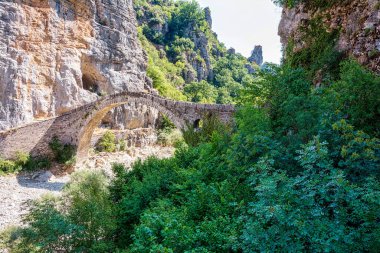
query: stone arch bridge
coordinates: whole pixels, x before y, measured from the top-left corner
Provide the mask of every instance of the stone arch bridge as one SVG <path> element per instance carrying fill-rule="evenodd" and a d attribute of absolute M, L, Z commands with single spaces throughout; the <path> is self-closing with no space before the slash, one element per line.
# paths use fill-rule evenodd
<path fill-rule="evenodd" d="M 36 122 L 0 133 L 0 157 L 8 159 L 14 158 L 15 154 L 20 151 L 31 154 L 33 156 L 40 156 L 51 155 L 49 144 L 54 136 L 58 137 L 63 143 L 74 145 L 77 149 L 77 160 L 81 160 L 87 156 L 90 145 L 92 134 L 103 118 L 111 109 L 127 103 L 140 103 L 158 109 L 159 112 L 165 115 L 180 129 L 184 129 L 189 124 L 196 124 L 202 117 L 213 115 L 219 118 L 221 121 L 226 123 L 230 121 L 235 110 L 232 105 L 200 104 L 169 100 L 156 95 L 142 92 L 124 92 L 104 97 L 92 103 L 90 103 L 68 112 L 58 117 Z"/>

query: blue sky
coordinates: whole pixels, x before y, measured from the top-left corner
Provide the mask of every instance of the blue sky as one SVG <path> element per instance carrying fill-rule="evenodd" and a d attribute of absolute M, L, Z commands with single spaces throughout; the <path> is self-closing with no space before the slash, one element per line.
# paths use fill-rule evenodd
<path fill-rule="evenodd" d="M 281 9 L 273 4 L 271 0 L 197 0 L 202 7 L 210 7 L 213 19 L 213 29 L 218 35 L 219 40 L 224 43 L 227 47 L 232 47 L 245 56 L 249 56 L 255 45 L 263 45 L 264 61 L 276 63 L 279 63 L 281 58 L 281 48 L 280 39 L 277 34 L 278 26 L 281 16 Z"/>

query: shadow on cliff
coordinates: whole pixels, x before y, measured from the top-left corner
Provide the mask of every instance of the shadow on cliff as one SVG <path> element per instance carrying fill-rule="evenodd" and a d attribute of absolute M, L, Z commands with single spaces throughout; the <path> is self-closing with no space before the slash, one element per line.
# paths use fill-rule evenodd
<path fill-rule="evenodd" d="M 49 182 L 48 179 L 45 181 L 40 181 L 29 177 L 24 175 L 18 175 L 17 178 L 18 184 L 23 187 L 28 188 L 38 189 L 51 191 L 52 192 L 58 192 L 62 190 L 66 183 L 62 182 Z"/>

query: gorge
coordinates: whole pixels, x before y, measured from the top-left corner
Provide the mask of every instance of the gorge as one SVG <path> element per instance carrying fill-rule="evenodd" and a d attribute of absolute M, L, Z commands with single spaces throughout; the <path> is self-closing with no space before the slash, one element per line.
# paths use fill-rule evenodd
<path fill-rule="evenodd" d="M 195 1 L 157 0 L 0 0 L 0 132 L 0 252 L 293 252 L 380 252 L 380 78 L 379 74 L 380 4 L 374 0 L 272 0 L 283 9 L 279 32 L 283 45 L 283 62 L 278 65 L 263 61 L 266 45 L 255 46 L 249 58 L 224 45 L 213 30 L 212 8 L 203 8 Z"/>

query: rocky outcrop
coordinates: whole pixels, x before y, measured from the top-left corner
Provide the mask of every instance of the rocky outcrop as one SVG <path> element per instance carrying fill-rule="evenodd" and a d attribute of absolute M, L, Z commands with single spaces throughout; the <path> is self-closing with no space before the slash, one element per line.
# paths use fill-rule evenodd
<path fill-rule="evenodd" d="M 212 18 L 211 11 L 209 7 L 205 7 L 207 8 L 204 8 L 205 17 L 206 21 L 211 29 L 212 27 Z"/>
<path fill-rule="evenodd" d="M 170 50 L 174 48 L 176 43 L 175 38 L 178 35 L 173 36 L 173 29 L 171 21 L 172 17 L 176 15 L 174 9 L 180 9 L 179 4 L 172 1 L 165 0 L 161 1 L 148 0 L 144 1 L 135 1 L 135 9 L 139 26 L 141 27 L 144 35 L 160 52 L 162 58 L 167 57 L 172 63 L 176 63 L 179 59 L 185 65 L 181 75 L 186 84 L 203 80 L 208 81 L 214 79 L 214 74 L 212 64 L 213 60 L 223 56 L 216 34 L 212 32 L 212 22 L 211 11 L 208 7 L 201 9 L 204 20 L 208 27 L 205 31 L 204 26 L 201 30 L 190 18 L 187 22 L 180 23 L 184 27 L 178 28 L 174 28 L 181 31 L 178 37 L 183 43 L 183 39 L 187 40 L 191 42 L 191 47 L 181 52 L 175 52 L 178 48 L 173 51 Z M 183 48 L 183 45 L 178 46 Z"/>
<path fill-rule="evenodd" d="M 211 80 L 213 77 L 213 73 L 211 63 L 211 58 L 210 53 L 208 48 L 209 46 L 209 42 L 205 34 L 201 32 L 196 32 L 192 31 L 189 36 L 195 44 L 194 51 L 190 53 L 185 55 L 188 65 L 191 65 L 187 69 L 195 71 L 195 76 L 190 77 L 184 80 L 189 83 L 193 81 Z"/>
<path fill-rule="evenodd" d="M 279 33 L 282 43 L 286 46 L 291 39 L 295 44 L 294 50 L 296 51 L 307 46 L 302 39 L 302 27 L 306 27 L 310 20 L 317 18 L 321 18 L 329 31 L 339 29 L 339 37 L 336 46 L 338 50 L 356 58 L 359 62 L 380 74 L 380 2 L 377 0 L 354 0 L 350 1 L 344 1 L 330 8 L 324 9 L 317 9 L 309 8 L 301 4 L 292 9 L 283 8 L 282 19 L 279 26 Z"/>
<path fill-rule="evenodd" d="M 45 119 L 59 115 L 79 106 L 98 99 L 101 96 L 122 91 L 144 91 L 146 60 L 137 38 L 136 22 L 131 0 L 119 1 L 103 0 L 10 0 L 0 2 L 0 131 L 36 120 Z"/>
<path fill-rule="evenodd" d="M 251 55 L 248 59 L 249 62 L 254 63 L 255 63 L 260 66 L 263 64 L 263 52 L 262 47 L 261 45 L 257 45 L 256 47 L 255 45 L 253 52 L 252 50 Z"/>

